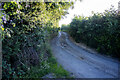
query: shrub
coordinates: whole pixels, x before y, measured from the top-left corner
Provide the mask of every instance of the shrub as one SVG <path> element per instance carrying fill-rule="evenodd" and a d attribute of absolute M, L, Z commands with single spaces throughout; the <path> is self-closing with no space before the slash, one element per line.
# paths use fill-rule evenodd
<path fill-rule="evenodd" d="M 120 25 L 118 19 L 119 21 L 120 16 L 116 14 L 118 13 L 117 12 L 113 7 L 111 8 L 109 9 L 111 10 L 107 10 L 103 13 L 99 13 L 93 14 L 93 16 L 86 18 L 88 17 L 83 17 L 79 16 L 74 18 L 70 24 L 70 26 L 69 26 L 67 31 L 76 42 L 80 42 L 84 43 L 89 46 L 94 48 L 99 52 L 109 55 L 116 57 L 120 57 L 120 49 L 119 51 L 120 47 Z"/>

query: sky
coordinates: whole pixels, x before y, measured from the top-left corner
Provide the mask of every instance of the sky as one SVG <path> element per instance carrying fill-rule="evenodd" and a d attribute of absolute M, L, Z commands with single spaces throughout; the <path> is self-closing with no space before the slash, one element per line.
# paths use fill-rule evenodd
<path fill-rule="evenodd" d="M 87 17 L 92 15 L 91 11 L 92 12 L 93 10 L 96 14 L 96 12 L 100 12 L 100 13 L 105 11 L 103 10 L 109 9 L 111 6 L 112 4 L 117 10 L 118 8 L 118 3 L 120 0 L 83 0 L 80 2 L 81 1 L 76 1 L 74 5 L 74 9 L 69 9 L 68 12 L 70 14 L 65 15 L 67 16 L 63 18 L 65 19 L 61 19 L 59 22 L 59 24 L 60 28 L 62 24 L 69 24 L 72 20 L 74 17 L 74 15 L 81 15 L 82 17 L 82 15 Z"/>

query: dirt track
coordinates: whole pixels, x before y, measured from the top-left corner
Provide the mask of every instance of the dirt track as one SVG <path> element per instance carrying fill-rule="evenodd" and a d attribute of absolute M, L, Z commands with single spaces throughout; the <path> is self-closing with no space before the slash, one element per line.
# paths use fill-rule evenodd
<path fill-rule="evenodd" d="M 59 32 L 59 35 L 55 38 L 53 39 L 51 43 L 53 54 L 57 60 L 59 64 L 61 64 L 63 67 L 65 69 L 71 73 L 77 78 L 118 78 L 118 75 L 120 75 L 118 72 L 119 68 L 118 67 L 120 63 L 116 60 L 112 59 L 108 57 L 103 56 L 99 54 L 96 54 L 89 52 L 86 50 L 76 45 L 70 40 L 69 39 L 68 35 L 64 32 Z"/>

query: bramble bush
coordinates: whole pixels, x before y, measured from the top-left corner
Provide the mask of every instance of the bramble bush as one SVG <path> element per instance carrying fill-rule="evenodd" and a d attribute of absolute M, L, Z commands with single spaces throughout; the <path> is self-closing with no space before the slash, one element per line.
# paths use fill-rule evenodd
<path fill-rule="evenodd" d="M 66 11 L 71 5 L 72 7 L 73 3 L 63 2 L 56 3 L 54 2 L 27 2 L 29 3 L 23 2 L 19 2 L 17 3 L 12 1 L 10 2 L 6 2 L 2 3 L 3 13 L 4 16 L 2 18 L 2 27 L 1 25 L 2 33 L 1 31 L 2 37 L 2 53 L 3 57 L 2 64 L 3 62 L 2 69 L 2 74 L 3 78 L 20 78 L 23 76 L 21 75 L 27 74 L 26 72 L 33 67 L 40 64 L 48 58 L 50 54 L 49 46 L 46 45 L 49 43 L 50 39 L 57 35 L 59 30 L 58 25 L 58 23 L 61 18 L 61 16 L 63 16 L 68 13 Z M 40 59 L 40 55 L 43 55 L 42 59 L 41 57 Z"/>

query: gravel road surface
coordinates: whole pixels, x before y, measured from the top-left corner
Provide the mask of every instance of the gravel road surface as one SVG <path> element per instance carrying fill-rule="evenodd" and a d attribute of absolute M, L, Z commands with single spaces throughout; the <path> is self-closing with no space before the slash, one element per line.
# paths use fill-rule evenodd
<path fill-rule="evenodd" d="M 103 55 L 92 53 L 84 49 L 83 48 L 76 45 L 70 40 L 67 33 L 63 32 L 59 32 L 59 35 L 51 41 L 51 43 L 53 54 L 57 60 L 58 63 L 63 66 L 64 69 L 68 71 L 76 77 L 74 78 L 118 78 L 120 76 L 119 72 L 120 74 L 119 66 L 120 62 L 118 60 L 112 59 L 113 58 L 103 56 Z"/>

